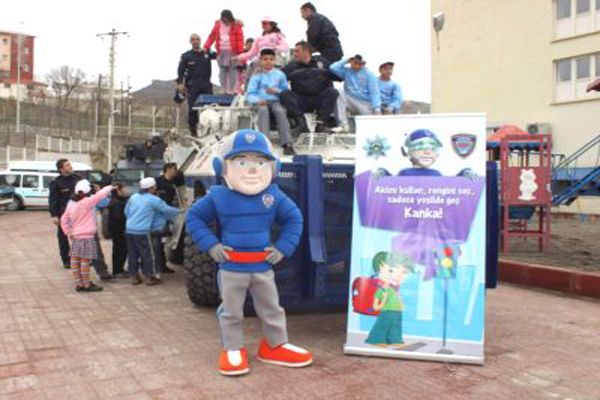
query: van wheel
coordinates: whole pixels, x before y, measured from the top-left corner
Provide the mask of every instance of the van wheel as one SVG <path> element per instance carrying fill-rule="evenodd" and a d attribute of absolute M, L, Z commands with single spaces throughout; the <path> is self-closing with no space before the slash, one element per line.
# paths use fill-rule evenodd
<path fill-rule="evenodd" d="M 9 211 L 16 211 L 24 209 L 22 200 L 15 196 L 14 196 L 12 202 L 6 206 L 6 209 Z"/>
<path fill-rule="evenodd" d="M 202 306 L 215 306 L 219 304 L 219 294 L 217 282 L 217 273 L 218 267 L 208 254 L 200 252 L 190 236 L 186 235 L 184 241 L 184 261 L 183 265 L 184 269 L 188 296 L 194 304 Z"/>

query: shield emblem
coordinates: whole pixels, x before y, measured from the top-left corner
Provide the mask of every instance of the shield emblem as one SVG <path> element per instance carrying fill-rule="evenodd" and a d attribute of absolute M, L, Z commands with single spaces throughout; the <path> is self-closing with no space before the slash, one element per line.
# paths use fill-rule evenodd
<path fill-rule="evenodd" d="M 465 158 L 469 156 L 473 151 L 476 145 L 477 138 L 476 135 L 465 133 L 460 133 L 451 136 L 452 146 L 454 150 L 460 157 Z"/>
<path fill-rule="evenodd" d="M 251 132 L 249 132 L 245 134 L 245 139 L 246 143 L 251 144 L 256 140 L 256 135 L 253 133 Z"/>
<path fill-rule="evenodd" d="M 274 196 L 270 194 L 266 194 L 262 196 L 262 201 L 265 207 L 266 208 L 268 209 L 272 207 L 275 201 Z"/>

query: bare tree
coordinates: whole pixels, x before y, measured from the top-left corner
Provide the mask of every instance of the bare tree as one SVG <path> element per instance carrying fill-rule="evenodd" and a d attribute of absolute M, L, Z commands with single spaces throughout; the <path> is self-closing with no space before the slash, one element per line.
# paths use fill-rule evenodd
<path fill-rule="evenodd" d="M 59 107 L 66 108 L 70 97 L 75 92 L 83 85 L 85 78 L 85 73 L 79 69 L 64 65 L 56 69 L 52 69 L 50 73 L 47 76 L 47 80 L 55 94 Z"/>

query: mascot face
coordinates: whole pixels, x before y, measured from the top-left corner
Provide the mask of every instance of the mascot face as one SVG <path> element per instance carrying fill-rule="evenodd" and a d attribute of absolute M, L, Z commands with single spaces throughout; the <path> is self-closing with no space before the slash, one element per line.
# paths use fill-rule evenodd
<path fill-rule="evenodd" d="M 230 189 L 246 195 L 255 195 L 263 191 L 271 184 L 273 177 L 273 162 L 261 154 L 248 152 L 249 153 L 242 153 L 225 160 L 226 165 L 224 177 Z"/>
<path fill-rule="evenodd" d="M 430 140 L 420 140 L 412 144 L 409 148 L 409 156 L 412 163 L 416 166 L 426 168 L 430 168 L 436 161 L 439 155 L 439 146 L 434 141 Z"/>

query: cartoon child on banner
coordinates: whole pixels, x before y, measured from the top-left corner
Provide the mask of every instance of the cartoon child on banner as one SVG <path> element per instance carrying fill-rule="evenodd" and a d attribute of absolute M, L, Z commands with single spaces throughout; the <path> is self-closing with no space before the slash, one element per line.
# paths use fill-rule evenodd
<path fill-rule="evenodd" d="M 440 150 L 442 147 L 442 143 L 432 131 L 425 129 L 414 130 L 406 139 L 404 147 L 402 148 L 402 152 L 405 157 L 408 157 L 413 167 L 402 169 L 397 176 L 443 176 L 438 170 L 431 168 L 439 156 Z"/>
<path fill-rule="evenodd" d="M 413 260 L 403 254 L 387 252 L 379 252 L 374 257 L 372 263 L 373 269 L 379 279 L 382 283 L 380 288 L 375 293 L 373 303 L 373 309 L 379 312 L 377 319 L 364 343 L 381 346 L 399 347 L 404 345 L 402 330 L 402 313 L 404 309 L 404 304 L 399 293 L 400 286 L 406 279 L 408 274 L 414 271 L 414 264 Z"/>
<path fill-rule="evenodd" d="M 432 168 L 433 164 L 437 161 L 442 147 L 442 143 L 437 137 L 435 133 L 427 129 L 417 129 L 407 136 L 404 147 L 402 149 L 402 154 L 410 160 L 412 167 L 403 169 L 398 173 L 398 176 L 434 176 L 438 177 L 443 175 L 437 170 Z M 456 175 L 470 179 L 477 179 L 476 173 L 471 168 L 465 168 Z"/>
<path fill-rule="evenodd" d="M 265 337 L 261 340 L 258 351 L 258 359 L 263 362 L 292 367 L 302 367 L 312 364 L 312 354 L 306 350 L 288 343 L 285 312 L 280 305 L 272 266 L 293 254 L 300 240 L 303 227 L 302 214 L 294 202 L 290 199 L 272 182 L 277 173 L 278 161 L 274 155 L 268 138 L 258 131 L 247 129 L 238 131 L 224 139 L 220 144 L 217 157 L 212 161 L 217 176 L 222 176 L 225 184 L 212 186 L 209 192 L 192 206 L 188 213 L 186 222 L 188 231 L 200 250 L 208 253 L 219 266 L 218 281 L 222 302 L 217 311 L 221 334 L 222 349 L 219 361 L 219 372 L 224 375 L 241 375 L 249 372 L 248 358 L 243 335 L 243 307 L 248 291 L 251 295 L 255 310 L 262 323 Z M 280 236 L 271 243 L 270 230 L 274 222 L 281 227 Z M 220 237 L 216 236 L 210 226 L 216 220 L 220 228 Z"/>
<path fill-rule="evenodd" d="M 438 177 L 444 176 L 437 170 L 432 168 L 439 156 L 443 145 L 435 133 L 427 129 L 419 129 L 410 133 L 406 138 L 402 150 L 402 154 L 410 160 L 412 166 L 399 171 L 398 176 L 407 176 Z M 465 168 L 456 175 L 472 179 L 478 178 L 475 172 L 469 168 Z M 375 172 L 375 177 L 392 176 L 385 168 L 378 168 Z"/>

